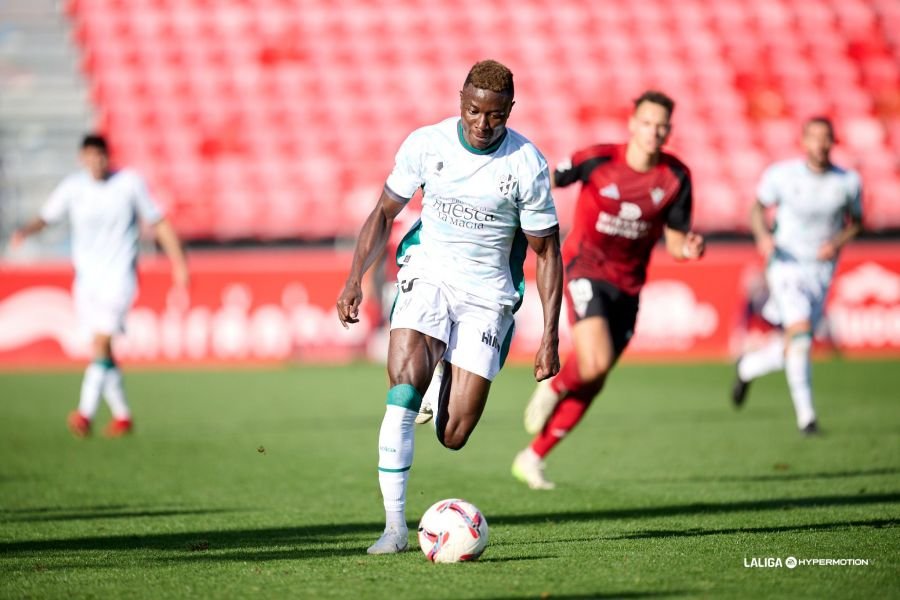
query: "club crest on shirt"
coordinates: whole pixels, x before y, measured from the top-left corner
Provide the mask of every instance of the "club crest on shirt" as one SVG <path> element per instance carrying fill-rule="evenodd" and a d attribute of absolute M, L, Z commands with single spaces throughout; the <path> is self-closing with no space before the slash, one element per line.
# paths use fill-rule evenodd
<path fill-rule="evenodd" d="M 665 191 L 659 187 L 654 187 L 650 192 L 650 196 L 652 200 L 654 205 L 658 206 L 663 199 L 665 195 Z"/>
<path fill-rule="evenodd" d="M 505 197 L 510 197 L 514 195 L 513 193 L 517 186 L 517 182 L 511 174 L 504 174 L 498 181 L 498 190 L 501 195 Z"/>

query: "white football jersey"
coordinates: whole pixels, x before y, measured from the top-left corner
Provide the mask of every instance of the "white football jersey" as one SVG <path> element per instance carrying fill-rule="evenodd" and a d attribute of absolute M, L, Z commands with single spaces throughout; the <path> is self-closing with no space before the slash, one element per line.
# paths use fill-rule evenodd
<path fill-rule="evenodd" d="M 85 171 L 70 175 L 59 184 L 41 210 L 40 217 L 49 224 L 57 222 L 68 216 L 71 228 L 72 260 L 79 283 L 90 286 L 97 285 L 119 290 L 134 285 L 139 247 L 139 219 L 151 224 L 161 221 L 163 215 L 150 197 L 142 178 L 131 170 L 122 170 L 114 173 L 105 181 L 98 181 Z"/>
<path fill-rule="evenodd" d="M 768 168 L 763 175 L 757 190 L 757 197 L 762 205 L 776 207 L 774 239 L 777 249 L 800 261 L 813 261 L 822 244 L 835 237 L 844 226 L 847 214 L 861 218 L 861 183 L 858 173 L 835 166 L 824 173 L 815 173 L 808 168 L 803 158 L 776 163 Z"/>
<path fill-rule="evenodd" d="M 401 248 L 403 264 L 438 276 L 446 283 L 476 296 L 511 306 L 521 300 L 521 261 L 524 257 L 524 238 L 520 231 L 539 237 L 550 235 L 558 228 L 557 215 L 550 191 L 549 170 L 545 159 L 533 144 L 510 128 L 498 147 L 488 154 L 472 148 L 464 141 L 459 117 L 415 130 L 402 144 L 396 156 L 394 168 L 386 182 L 385 191 L 399 202 L 407 202 L 421 186 L 424 190 L 422 216 L 412 235 L 407 235 Z"/>

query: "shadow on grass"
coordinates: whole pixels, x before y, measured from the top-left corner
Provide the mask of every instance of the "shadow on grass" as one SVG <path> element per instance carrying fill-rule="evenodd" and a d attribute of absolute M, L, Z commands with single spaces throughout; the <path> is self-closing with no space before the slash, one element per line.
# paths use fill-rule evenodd
<path fill-rule="evenodd" d="M 649 598 L 672 597 L 681 597 L 695 594 L 697 592 L 691 592 L 680 590 L 674 590 L 672 591 L 644 591 L 602 592 L 587 594 L 564 594 L 560 595 L 553 593 L 548 593 L 546 596 L 533 594 L 521 596 L 512 596 L 490 597 L 490 600 L 522 600 L 543 598 L 545 597 L 554 600 L 600 600 L 618 598 Z"/>
<path fill-rule="evenodd" d="M 638 479 L 635 481 L 644 482 L 661 482 L 668 483 L 691 482 L 716 483 L 725 482 L 744 482 L 791 481 L 827 479 L 841 479 L 859 477 L 869 477 L 893 475 L 900 473 L 900 468 L 885 468 L 867 469 L 848 471 L 801 473 L 792 473 L 786 472 L 760 475 L 738 476 L 727 475 L 703 477 Z"/>
<path fill-rule="evenodd" d="M 120 510 L 130 508 L 136 508 L 132 505 L 118 504 L 112 505 L 71 506 L 48 506 L 32 508 L 0 508 L 0 516 L 23 514 L 43 514 L 60 512 L 89 511 L 93 512 L 111 510 Z"/>
<path fill-rule="evenodd" d="M 0 554 L 9 557 L 20 554 L 60 551 L 148 551 L 172 553 L 161 560 L 220 560 L 259 561 L 360 555 L 382 530 L 382 522 L 340 523 L 290 527 L 195 531 L 176 533 L 132 534 L 4 542 L 0 543 Z M 854 506 L 900 502 L 900 493 L 821 496 L 713 503 L 699 503 L 572 512 L 505 515 L 501 514 L 489 517 L 492 526 L 508 526 L 547 523 L 581 522 L 697 515 L 710 515 L 738 512 L 761 512 L 800 508 Z M 659 536 L 685 534 L 679 531 L 655 532 Z M 759 528 L 759 532 L 776 531 L 780 529 Z M 278 545 L 288 548 L 275 550 Z M 848 526 L 846 522 L 836 525 Z"/>
<path fill-rule="evenodd" d="M 235 512 L 241 512 L 233 509 L 207 509 L 193 510 L 165 509 L 163 510 L 111 510 L 72 512 L 62 512 L 54 514 L 36 514 L 7 516 L 0 513 L 0 522 L 44 522 L 78 520 L 91 520 L 156 517 L 162 517 L 190 515 L 217 514 Z"/>
<path fill-rule="evenodd" d="M 717 529 L 705 529 L 695 528 L 683 530 L 649 530 L 621 536 L 603 538 L 620 540 L 632 539 L 694 537 L 746 533 L 750 534 L 765 533 L 840 531 L 852 528 L 868 527 L 875 528 L 892 528 L 900 526 L 900 519 L 874 519 L 873 520 L 843 521 L 828 523 L 766 527 L 733 528 Z"/>
<path fill-rule="evenodd" d="M 539 513 L 524 515 L 500 515 L 489 517 L 489 524 L 494 525 L 514 525 L 536 523 L 649 518 L 675 516 L 707 515 L 736 512 L 756 512 L 802 508 L 849 506 L 900 502 L 900 493 L 886 493 L 831 496 L 820 496 L 739 501 L 717 503 L 709 502 L 663 506 L 556 513 Z"/>

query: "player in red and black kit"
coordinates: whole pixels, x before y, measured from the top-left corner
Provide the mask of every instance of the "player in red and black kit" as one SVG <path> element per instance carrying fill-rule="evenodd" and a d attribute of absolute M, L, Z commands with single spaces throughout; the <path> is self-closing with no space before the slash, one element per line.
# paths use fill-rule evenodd
<path fill-rule="evenodd" d="M 527 432 L 537 434 L 530 445 L 516 456 L 512 469 L 514 476 L 534 489 L 552 489 L 555 485 L 544 477 L 544 458 L 583 417 L 594 397 L 600 392 L 610 370 L 631 340 L 638 311 L 640 291 L 644 283 L 653 246 L 664 236 L 667 251 L 678 260 L 696 260 L 702 256 L 705 248 L 703 237 L 690 231 L 692 191 L 689 169 L 676 158 L 661 150 L 670 132 L 674 101 L 660 92 L 647 91 L 634 101 L 635 109 L 629 121 L 630 141 L 621 145 L 595 145 L 578 152 L 570 159 L 556 168 L 553 185 L 559 187 L 582 183 L 575 210 L 574 224 L 564 244 L 565 290 L 574 348 L 557 377 L 539 384 L 526 409 L 525 422 Z"/>

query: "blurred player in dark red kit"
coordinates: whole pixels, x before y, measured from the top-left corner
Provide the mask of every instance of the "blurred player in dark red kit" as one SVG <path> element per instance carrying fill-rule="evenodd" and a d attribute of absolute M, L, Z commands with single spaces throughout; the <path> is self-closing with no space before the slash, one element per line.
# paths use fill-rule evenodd
<path fill-rule="evenodd" d="M 584 416 L 594 397 L 602 390 L 606 377 L 632 337 L 638 311 L 639 299 L 653 247 L 662 236 L 669 253 L 678 260 L 698 260 L 705 250 L 703 237 L 690 231 L 692 204 L 692 187 L 689 169 L 675 157 L 661 150 L 671 130 L 674 101 L 660 92 L 647 91 L 634 101 L 634 111 L 629 121 L 630 140 L 624 145 L 601 144 L 582 149 L 558 166 L 552 178 L 556 188 L 581 182 L 573 226 L 563 246 L 566 298 L 574 348 L 557 376 L 538 385 L 525 412 L 525 430 L 536 435 L 531 444 L 516 456 L 512 469 L 514 476 L 534 489 L 550 489 L 556 486 L 544 476 L 544 458 Z"/>

